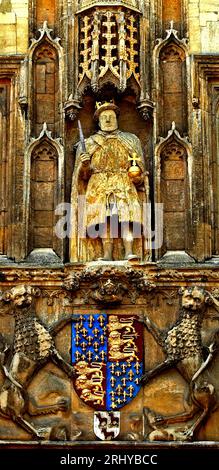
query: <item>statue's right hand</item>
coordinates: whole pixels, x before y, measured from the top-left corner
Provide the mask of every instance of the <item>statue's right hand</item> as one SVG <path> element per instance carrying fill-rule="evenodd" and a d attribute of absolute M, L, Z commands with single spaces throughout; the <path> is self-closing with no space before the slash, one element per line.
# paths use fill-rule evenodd
<path fill-rule="evenodd" d="M 87 153 L 82 153 L 80 156 L 80 160 L 83 165 L 86 166 L 90 163 L 90 155 Z"/>

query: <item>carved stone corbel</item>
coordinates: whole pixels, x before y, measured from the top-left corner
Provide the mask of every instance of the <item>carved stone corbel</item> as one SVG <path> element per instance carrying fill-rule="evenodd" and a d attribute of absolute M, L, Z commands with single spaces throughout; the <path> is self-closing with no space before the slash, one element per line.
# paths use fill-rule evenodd
<path fill-rule="evenodd" d="M 137 108 L 142 118 L 146 121 L 152 118 L 153 114 L 154 107 L 154 103 L 148 98 L 146 98 L 139 101 Z"/>
<path fill-rule="evenodd" d="M 66 119 L 73 121 L 75 120 L 81 108 L 80 103 L 80 101 L 75 98 L 73 98 L 72 93 L 64 104 L 64 111 Z"/>

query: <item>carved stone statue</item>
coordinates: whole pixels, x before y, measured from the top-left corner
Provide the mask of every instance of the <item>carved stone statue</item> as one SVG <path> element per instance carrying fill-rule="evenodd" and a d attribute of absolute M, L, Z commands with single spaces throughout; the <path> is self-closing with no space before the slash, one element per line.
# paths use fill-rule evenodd
<path fill-rule="evenodd" d="M 218 347 L 217 341 L 218 329 L 207 348 L 203 343 L 201 335 L 201 327 L 207 304 L 214 303 L 215 308 L 218 310 L 218 302 L 208 293 L 198 287 L 183 289 L 182 300 L 182 307 L 179 318 L 168 330 L 161 331 L 147 316 L 144 320 L 145 326 L 162 348 L 166 356 L 165 360 L 153 369 L 146 372 L 142 378 L 142 383 L 144 384 L 167 369 L 175 367 L 188 384 L 188 388 L 185 397 L 185 411 L 177 415 L 166 417 L 158 415 L 152 410 L 145 408 L 144 411 L 146 419 L 149 425 L 153 430 L 148 436 L 149 440 L 192 440 L 203 422 L 209 414 L 216 406 L 217 402 L 215 389 L 210 380 L 207 369 Z"/>
<path fill-rule="evenodd" d="M 3 298 L 4 302 L 11 302 L 13 306 L 13 313 L 15 320 L 14 340 L 13 345 L 9 346 L 1 334 L 0 341 L 0 360 L 2 369 L 5 376 L 5 380 L 0 391 L 0 415 L 11 419 L 34 437 L 42 439 L 51 437 L 52 429 L 47 427 L 36 429 L 34 425 L 26 418 L 27 414 L 34 416 L 39 415 L 45 415 L 62 411 L 66 411 L 69 407 L 69 398 L 61 396 L 57 398 L 54 404 L 42 406 L 37 406 L 30 397 L 27 389 L 35 374 L 50 360 L 64 371 L 68 377 L 72 378 L 74 374 L 74 368 L 64 360 L 55 347 L 53 336 L 70 321 L 72 320 L 72 315 L 66 316 L 48 327 L 47 328 L 35 314 L 32 303 L 38 289 L 33 288 L 29 286 L 22 285 L 15 287 L 4 293 Z"/>
<path fill-rule="evenodd" d="M 143 203 L 148 201 L 148 180 L 145 171 L 142 149 L 139 139 L 133 134 L 118 130 L 117 116 L 120 110 L 115 104 L 111 103 L 98 104 L 94 117 L 99 123 L 99 130 L 85 141 L 79 144 L 77 149 L 75 169 L 73 174 L 71 203 L 72 207 L 72 215 L 71 219 L 72 229 L 70 244 L 70 261 L 89 261 L 99 258 L 104 260 L 121 259 L 134 259 L 140 257 L 147 260 L 149 252 L 146 242 L 142 242 Z M 83 199 L 78 196 L 84 196 L 84 206 L 80 203 Z"/>

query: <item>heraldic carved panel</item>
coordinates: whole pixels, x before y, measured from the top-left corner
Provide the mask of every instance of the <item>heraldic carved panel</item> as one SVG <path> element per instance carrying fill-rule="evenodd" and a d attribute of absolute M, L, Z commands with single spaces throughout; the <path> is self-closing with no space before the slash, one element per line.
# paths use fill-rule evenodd
<path fill-rule="evenodd" d="M 81 400 L 91 407 L 98 411 L 94 411 L 94 434 L 102 440 L 115 438 L 119 434 L 120 426 L 120 414 L 119 410 L 127 405 L 136 397 L 140 390 L 143 370 L 143 329 L 137 315 L 128 316 L 102 313 L 100 314 L 90 314 L 80 315 L 78 320 L 72 324 L 72 361 L 76 374 L 74 381 L 74 387 Z"/>
<path fill-rule="evenodd" d="M 72 355 L 72 360 L 76 373 L 75 388 L 80 398 L 94 408 L 100 410 L 114 410 L 119 409 L 126 405 L 139 393 L 143 367 L 142 328 L 138 321 L 138 317 L 134 316 L 124 316 L 101 314 L 95 314 L 93 315 L 81 315 L 79 321 L 73 324 Z"/>
<path fill-rule="evenodd" d="M 218 326 L 219 295 L 217 289 L 210 291 L 194 286 L 181 289 L 179 298 L 178 289 L 167 292 L 157 290 L 156 299 L 153 291 L 150 303 L 144 306 L 104 306 L 104 310 L 82 307 L 72 309 L 72 298 L 63 297 L 63 310 L 56 316 L 55 305 L 49 307 L 54 314 L 50 317 L 39 310 L 38 305 L 46 305 L 46 296 L 41 294 L 38 288 L 27 285 L 18 285 L 1 294 L 0 375 L 0 440 L 6 440 L 9 432 L 13 440 L 81 440 L 92 441 L 99 440 L 170 441 L 184 441 L 199 440 L 208 427 L 208 422 L 216 417 L 218 406 L 217 392 Z M 161 315 L 165 304 L 166 317 Z M 180 298 L 180 308 L 178 313 L 177 303 Z M 61 290 L 56 302 L 60 302 Z"/>

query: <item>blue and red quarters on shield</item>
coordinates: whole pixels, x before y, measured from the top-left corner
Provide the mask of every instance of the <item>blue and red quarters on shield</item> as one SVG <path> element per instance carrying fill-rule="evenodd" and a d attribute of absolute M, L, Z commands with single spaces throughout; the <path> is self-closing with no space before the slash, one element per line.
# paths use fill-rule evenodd
<path fill-rule="evenodd" d="M 113 411 L 120 409 L 126 405 L 135 398 L 141 387 L 140 380 L 143 373 L 143 329 L 142 324 L 137 321 L 138 316 L 132 315 L 122 315 L 99 313 L 101 314 L 88 314 L 79 315 L 79 321 L 72 323 L 72 362 L 76 371 L 76 377 L 74 380 L 74 387 L 79 397 L 89 406 L 100 411 L 102 410 Z"/>

